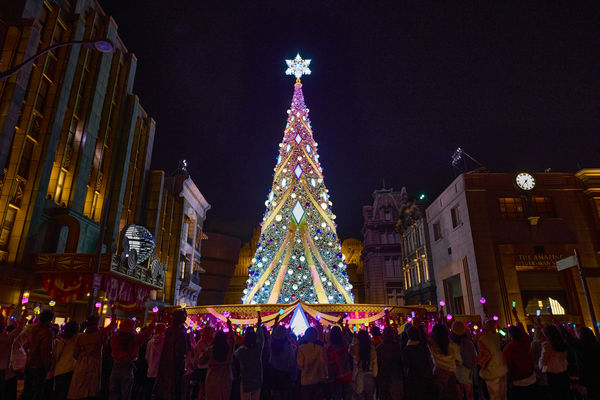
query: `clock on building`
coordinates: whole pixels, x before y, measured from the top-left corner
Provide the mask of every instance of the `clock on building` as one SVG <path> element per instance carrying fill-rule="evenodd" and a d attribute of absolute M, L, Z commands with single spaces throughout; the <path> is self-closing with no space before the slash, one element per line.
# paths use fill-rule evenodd
<path fill-rule="evenodd" d="M 517 186 L 521 189 L 527 191 L 534 189 L 536 182 L 535 178 L 529 173 L 525 172 L 521 172 L 516 175 L 515 181 Z"/>

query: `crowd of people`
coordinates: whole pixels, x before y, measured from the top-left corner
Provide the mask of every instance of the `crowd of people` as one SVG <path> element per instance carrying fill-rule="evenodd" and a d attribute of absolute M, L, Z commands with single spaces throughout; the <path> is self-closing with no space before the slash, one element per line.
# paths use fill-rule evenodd
<path fill-rule="evenodd" d="M 352 399 L 384 400 L 483 399 L 600 399 L 600 344 L 590 328 L 556 324 L 536 327 L 528 334 L 520 322 L 507 328 L 508 336 L 503 336 L 494 319 L 485 320 L 482 332 L 474 332 L 464 323 L 440 318 L 430 331 L 416 318 L 401 327 L 386 322 L 383 332 L 377 325 L 367 329 L 352 329 L 341 320 L 334 326 L 324 326 L 317 322 L 298 337 L 276 318 L 272 328 L 267 329 L 258 312 L 256 325 L 246 326 L 241 334 L 230 323 L 191 329 L 185 324 L 187 317 L 185 310 L 174 310 L 168 323 L 155 321 L 138 330 L 133 319 L 122 319 L 118 327 L 114 313 L 108 326 L 100 328 L 98 316 L 92 315 L 81 326 L 74 321 L 58 326 L 53 324 L 53 311 L 45 310 L 33 319 L 0 319 L 0 399 L 17 400 L 17 379 L 25 380 L 20 399 L 198 400 L 261 399 L 285 400 Z"/>

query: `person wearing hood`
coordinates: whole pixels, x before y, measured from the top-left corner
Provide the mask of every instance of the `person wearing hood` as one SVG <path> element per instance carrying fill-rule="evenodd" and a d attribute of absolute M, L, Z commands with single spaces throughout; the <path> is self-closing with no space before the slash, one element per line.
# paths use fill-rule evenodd
<path fill-rule="evenodd" d="M 99 329 L 99 319 L 97 315 L 90 315 L 86 321 L 86 327 L 85 331 L 77 336 L 73 356 L 76 360 L 70 385 L 67 397 L 69 399 L 78 399 L 93 398 L 97 396 L 101 389 L 102 359 L 102 352 L 106 337 L 116 326 L 116 318 L 114 306 L 110 306 L 112 310 L 111 323 L 106 327 Z"/>
<path fill-rule="evenodd" d="M 166 325 L 163 323 L 159 323 L 155 325 L 154 334 L 147 345 L 145 357 L 148 364 L 147 377 L 146 398 L 150 398 L 158 373 L 160 358 L 163 347 L 165 337 Z"/>
<path fill-rule="evenodd" d="M 110 378 L 110 400 L 130 400 L 134 381 L 134 362 L 137 358 L 140 346 L 151 337 L 154 330 L 154 320 L 141 334 L 135 333 L 135 321 L 128 319 L 121 320 L 121 323 L 118 332 L 111 337 L 111 352 L 114 362 Z"/>
<path fill-rule="evenodd" d="M 450 340 L 458 345 L 460 349 L 460 354 L 462 359 L 462 363 L 456 367 L 456 378 L 461 398 L 465 398 L 468 400 L 473 400 L 473 376 L 477 366 L 476 361 L 477 353 L 474 345 L 472 341 L 467 335 L 465 327 L 463 323 L 459 321 L 455 321 L 453 324 L 450 336 Z"/>
<path fill-rule="evenodd" d="M 507 400 L 507 389 L 506 380 L 507 368 L 502 353 L 500 344 L 501 340 L 500 336 L 496 329 L 496 321 L 489 319 L 484 324 L 483 332 L 479 335 L 478 346 L 479 354 L 478 352 L 477 361 L 481 368 L 479 376 L 485 381 L 490 400 Z"/>

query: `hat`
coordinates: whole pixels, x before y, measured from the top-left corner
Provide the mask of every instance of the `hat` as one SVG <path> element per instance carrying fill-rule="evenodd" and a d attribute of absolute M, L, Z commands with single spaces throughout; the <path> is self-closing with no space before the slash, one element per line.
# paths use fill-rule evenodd
<path fill-rule="evenodd" d="M 121 321 L 119 329 L 122 332 L 129 333 L 133 333 L 135 329 L 135 323 L 133 320 L 129 319 L 125 319 Z"/>
<path fill-rule="evenodd" d="M 452 333 L 453 333 L 458 336 L 461 336 L 465 334 L 466 332 L 465 328 L 463 323 L 459 321 L 455 321 L 452 326 Z"/>

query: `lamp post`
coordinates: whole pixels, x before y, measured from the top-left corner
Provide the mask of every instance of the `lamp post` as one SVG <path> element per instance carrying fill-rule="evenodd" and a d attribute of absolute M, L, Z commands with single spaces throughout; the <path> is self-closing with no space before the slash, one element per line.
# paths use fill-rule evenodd
<path fill-rule="evenodd" d="M 82 45 L 85 47 L 93 49 L 105 53 L 111 52 L 115 49 L 113 43 L 107 39 L 103 39 L 99 40 L 87 40 L 71 41 L 55 44 L 43 50 L 32 56 L 18 65 L 6 71 L 0 72 L 0 82 L 17 73 L 23 68 L 41 56 L 57 48 L 66 46 L 77 45 Z"/>

